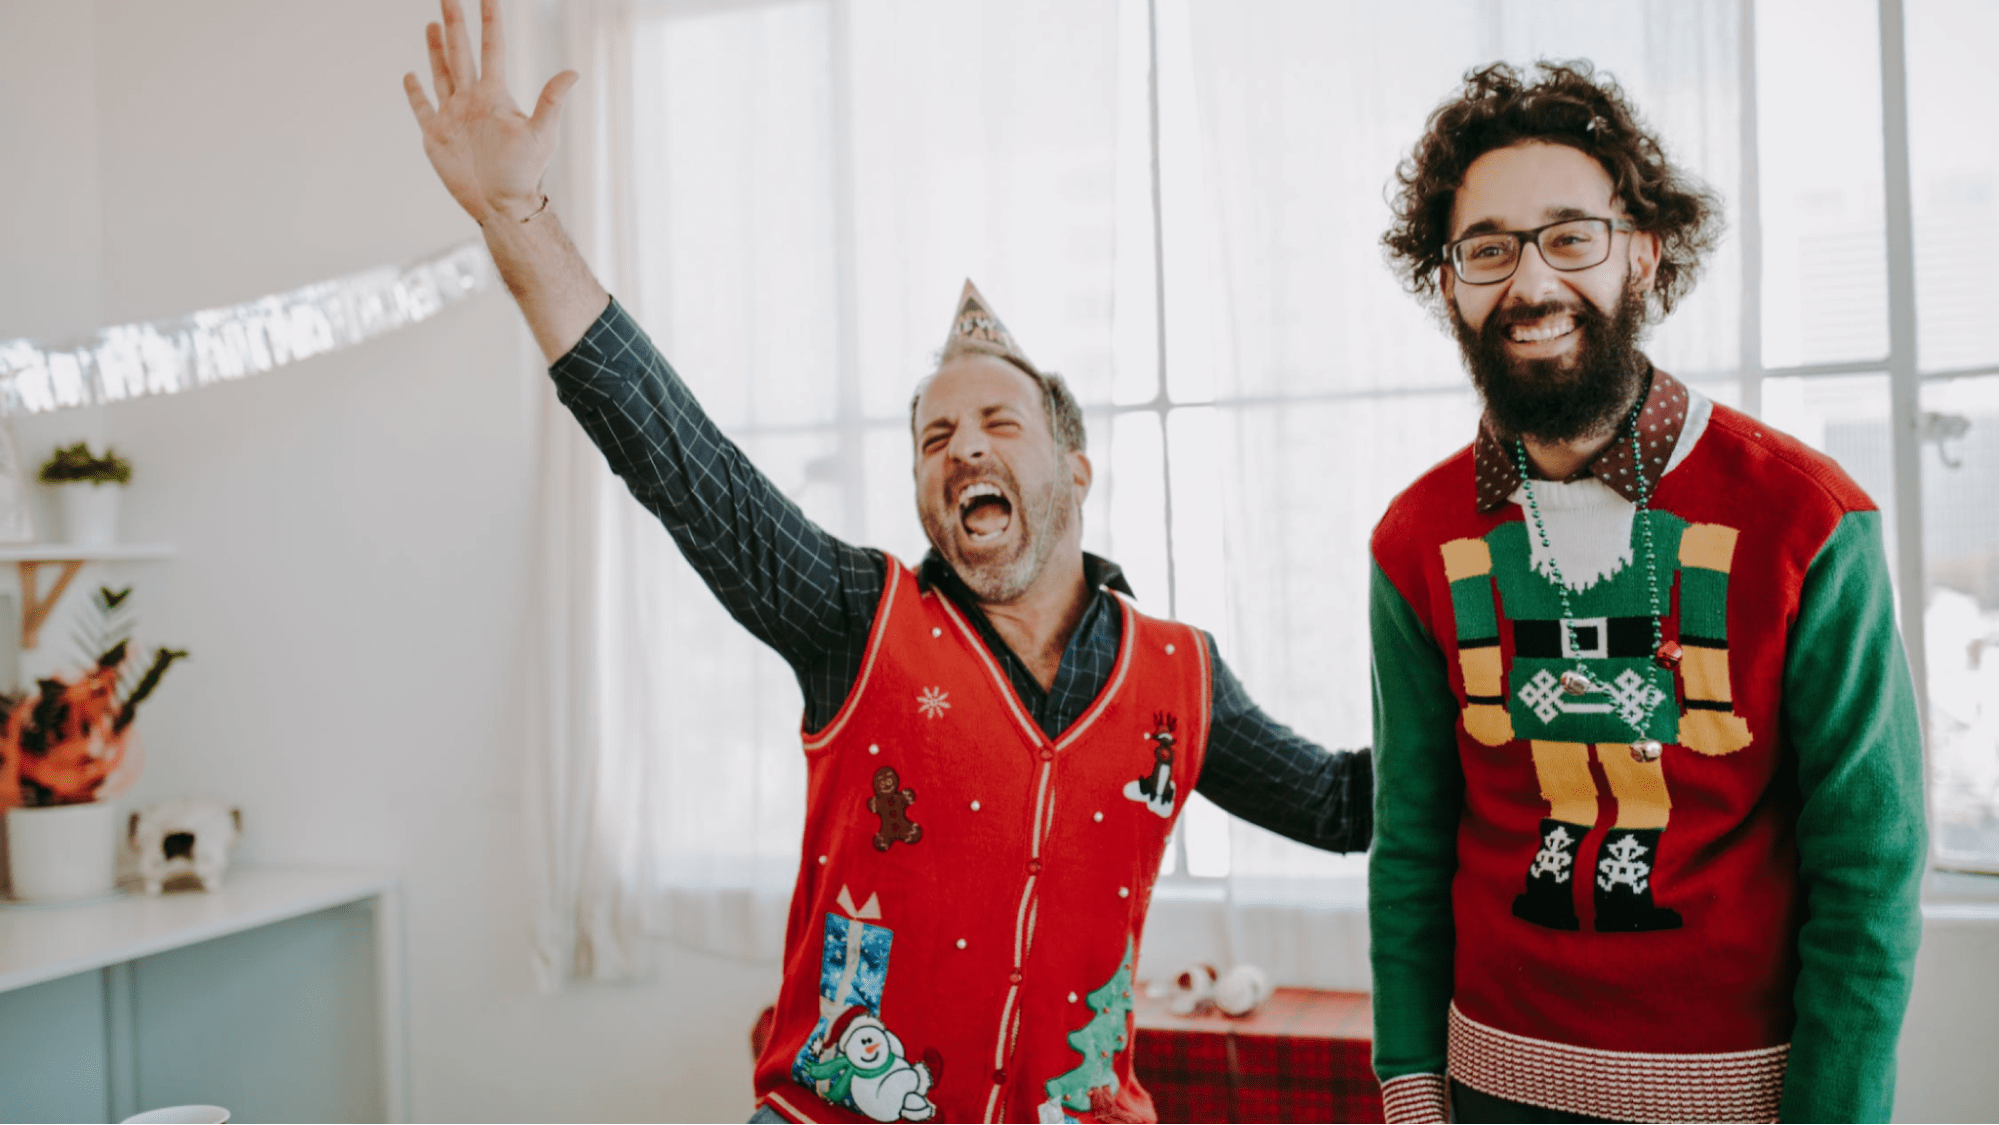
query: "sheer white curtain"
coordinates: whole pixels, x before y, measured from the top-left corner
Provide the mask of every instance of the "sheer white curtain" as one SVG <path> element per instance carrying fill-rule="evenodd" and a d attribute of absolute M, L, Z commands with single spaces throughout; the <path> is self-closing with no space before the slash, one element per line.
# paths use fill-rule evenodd
<path fill-rule="evenodd" d="M 625 751 L 656 737 L 645 713 L 616 705 L 659 675 L 653 639 L 633 626 L 628 606 L 651 588 L 628 544 L 637 534 L 631 501 L 544 377 L 537 380 L 539 481 L 536 587 L 530 615 L 528 818 L 534 881 L 534 965 L 541 986 L 552 989 L 568 978 L 620 979 L 642 974 L 645 962 L 641 922 L 653 858 L 643 845 L 644 784 L 652 759 Z M 523 1 L 508 5 L 509 55 L 518 98 L 532 99 L 538 90 L 524 86 L 568 66 L 584 74 L 568 105 L 563 142 L 547 184 L 573 239 L 608 286 L 620 291 L 630 282 L 630 37 L 632 6 L 625 0 L 575 0 L 558 8 Z"/>

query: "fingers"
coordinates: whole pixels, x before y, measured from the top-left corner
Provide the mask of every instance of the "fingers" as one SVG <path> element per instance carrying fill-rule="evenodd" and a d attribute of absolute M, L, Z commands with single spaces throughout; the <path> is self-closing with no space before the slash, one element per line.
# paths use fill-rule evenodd
<path fill-rule="evenodd" d="M 481 58 L 481 80 L 504 84 L 505 65 L 503 32 L 498 0 L 481 0 L 482 35 Z"/>
<path fill-rule="evenodd" d="M 427 25 L 426 34 L 429 58 L 435 87 L 440 104 L 450 98 L 455 90 L 446 61 L 442 30 L 438 23 L 432 22 Z"/>
<path fill-rule="evenodd" d="M 405 73 L 403 84 L 408 100 L 420 126 L 427 131 L 436 112 L 414 72 Z"/>
<path fill-rule="evenodd" d="M 530 121 L 530 127 L 536 138 L 546 143 L 552 142 L 553 134 L 559 123 L 563 102 L 580 77 L 575 70 L 566 70 L 551 78 L 542 91 Z"/>
<path fill-rule="evenodd" d="M 468 33 L 459 0 L 441 0 L 446 61 L 455 89 L 468 87 L 476 82 Z"/>

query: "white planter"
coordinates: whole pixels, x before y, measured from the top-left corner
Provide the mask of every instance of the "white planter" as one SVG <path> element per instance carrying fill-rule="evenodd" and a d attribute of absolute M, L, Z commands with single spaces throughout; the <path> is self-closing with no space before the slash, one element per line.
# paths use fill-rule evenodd
<path fill-rule="evenodd" d="M 114 805 L 106 800 L 92 803 L 44 807 L 18 807 L 7 810 L 6 825 L 12 897 L 21 901 L 56 902 L 102 897 L 115 891 L 115 868 L 118 837 Z"/>
<path fill-rule="evenodd" d="M 110 546 L 116 542 L 119 504 L 123 486 L 118 484 L 73 482 L 57 486 L 61 504 L 65 543 L 78 546 Z"/>

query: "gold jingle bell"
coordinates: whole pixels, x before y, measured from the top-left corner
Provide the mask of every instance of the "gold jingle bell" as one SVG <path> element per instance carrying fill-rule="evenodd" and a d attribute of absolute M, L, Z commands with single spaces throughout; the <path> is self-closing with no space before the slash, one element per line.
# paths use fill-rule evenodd
<path fill-rule="evenodd" d="M 1564 691 L 1571 696 L 1578 696 L 1586 694 L 1595 689 L 1595 685 L 1589 676 L 1579 669 L 1572 669 L 1562 673 L 1560 681 Z"/>
<path fill-rule="evenodd" d="M 1631 754 L 1634 760 L 1641 763 L 1648 763 L 1656 761 L 1662 756 L 1663 746 L 1657 739 L 1640 739 L 1632 743 L 1630 747 Z"/>

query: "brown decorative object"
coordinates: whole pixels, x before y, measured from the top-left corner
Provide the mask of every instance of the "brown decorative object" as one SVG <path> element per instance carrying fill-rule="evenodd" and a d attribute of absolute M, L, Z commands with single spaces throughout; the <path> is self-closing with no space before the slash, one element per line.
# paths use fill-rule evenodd
<path fill-rule="evenodd" d="M 908 819 L 906 809 L 917 797 L 912 789 L 899 789 L 899 777 L 893 768 L 885 766 L 877 770 L 873 778 L 873 795 L 867 800 L 867 809 L 880 817 L 881 827 L 873 838 L 874 846 L 881 851 L 887 851 L 893 843 L 898 841 L 913 845 L 922 838 L 922 827 Z"/>

